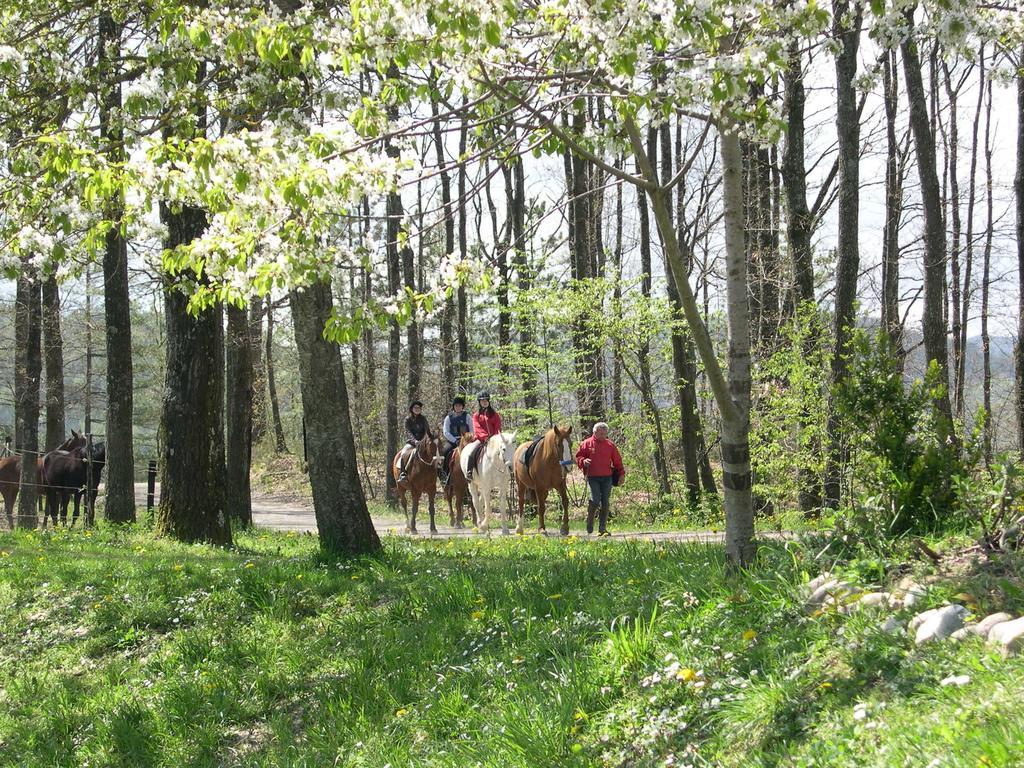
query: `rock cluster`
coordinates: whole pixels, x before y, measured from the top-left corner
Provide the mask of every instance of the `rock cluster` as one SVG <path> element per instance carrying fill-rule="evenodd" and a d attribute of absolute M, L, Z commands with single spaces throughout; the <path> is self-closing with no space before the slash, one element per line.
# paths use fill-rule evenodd
<path fill-rule="evenodd" d="M 830 610 L 845 614 L 868 609 L 884 611 L 889 613 L 879 626 L 882 631 L 892 634 L 905 630 L 913 636 L 916 645 L 947 639 L 959 641 L 974 637 L 980 637 L 999 649 L 1005 658 L 1024 649 L 1024 616 L 1015 618 L 1007 612 L 995 613 L 975 622 L 965 605 L 949 604 L 916 613 L 905 624 L 894 614 L 912 610 L 927 594 L 927 589 L 916 582 L 905 580 L 899 583 L 892 592 L 879 592 L 867 591 L 850 582 L 834 578 L 827 572 L 808 582 L 806 586 L 805 610 L 815 614 Z"/>

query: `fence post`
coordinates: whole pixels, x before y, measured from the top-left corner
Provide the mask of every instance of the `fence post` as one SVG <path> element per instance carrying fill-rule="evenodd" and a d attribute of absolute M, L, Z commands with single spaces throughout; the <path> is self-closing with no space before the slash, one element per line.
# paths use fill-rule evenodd
<path fill-rule="evenodd" d="M 147 480 L 147 511 L 152 515 L 155 505 L 155 489 L 157 469 L 157 461 L 152 459 L 148 461 Z"/>
<path fill-rule="evenodd" d="M 93 462 L 93 454 L 92 435 L 88 432 L 86 435 L 86 508 L 86 521 L 87 527 L 92 527 L 94 523 Z"/>

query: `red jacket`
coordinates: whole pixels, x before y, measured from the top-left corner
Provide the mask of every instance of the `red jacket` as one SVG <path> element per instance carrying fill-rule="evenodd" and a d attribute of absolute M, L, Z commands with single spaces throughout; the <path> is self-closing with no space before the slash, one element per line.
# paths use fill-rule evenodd
<path fill-rule="evenodd" d="M 592 436 L 582 441 L 576 453 L 576 463 L 586 477 L 606 477 L 612 475 L 613 467 L 619 472 L 620 476 L 624 476 L 625 470 L 619 451 L 613 442 L 609 439 L 597 440 Z M 591 462 L 589 468 L 585 468 L 584 460 L 589 458 Z"/>
<path fill-rule="evenodd" d="M 478 412 L 473 414 L 472 420 L 475 436 L 478 441 L 485 441 L 500 432 L 502 424 L 500 415 L 495 411 L 491 413 L 484 413 Z"/>

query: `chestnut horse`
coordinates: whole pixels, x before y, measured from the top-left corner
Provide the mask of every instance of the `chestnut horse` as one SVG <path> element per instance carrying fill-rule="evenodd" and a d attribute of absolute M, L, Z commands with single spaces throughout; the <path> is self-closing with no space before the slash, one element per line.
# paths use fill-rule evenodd
<path fill-rule="evenodd" d="M 435 522 L 435 503 L 437 471 L 441 458 L 437 438 L 426 435 L 411 449 L 407 445 L 397 452 L 392 463 L 392 469 L 396 484 L 396 488 L 406 519 L 406 533 L 417 534 L 416 519 L 421 494 L 426 494 L 428 500 L 430 520 L 430 533 L 437 533 Z M 414 454 L 405 479 L 400 481 L 401 465 L 408 457 L 408 450 L 413 450 Z M 412 495 L 412 512 L 410 518 L 406 497 L 407 492 Z"/>
<path fill-rule="evenodd" d="M 463 447 L 474 444 L 475 438 L 472 433 L 467 433 L 461 436 L 460 442 L 452 452 L 451 457 L 449 480 L 444 489 L 444 496 L 448 504 L 450 525 L 456 528 L 461 529 L 465 527 L 463 521 L 463 503 L 469 494 L 468 483 L 461 466 L 460 458 Z M 477 514 L 470 498 L 470 505 L 474 525 L 477 525 Z"/>
<path fill-rule="evenodd" d="M 0 459 L 0 493 L 3 497 L 8 525 L 13 529 L 14 525 L 13 512 L 20 486 L 22 455 L 15 455 Z M 46 496 L 47 486 L 43 470 L 43 455 L 36 456 L 38 493 L 39 505 L 42 510 Z M 72 451 L 86 446 L 86 436 L 72 430 L 71 436 L 55 450 L 62 451 Z M 43 524 L 46 524 L 45 514 Z"/>
<path fill-rule="evenodd" d="M 533 440 L 522 443 L 516 450 L 514 468 L 518 498 L 518 533 L 523 533 L 524 507 L 528 495 L 537 503 L 539 531 L 545 534 L 545 505 L 549 491 L 556 490 L 561 500 L 563 513 L 560 533 L 564 536 L 569 534 L 569 504 L 566 486 L 566 478 L 573 462 L 571 426 L 565 428 L 553 427 L 546 432 L 534 450 L 529 465 L 524 464 L 523 457 Z"/>

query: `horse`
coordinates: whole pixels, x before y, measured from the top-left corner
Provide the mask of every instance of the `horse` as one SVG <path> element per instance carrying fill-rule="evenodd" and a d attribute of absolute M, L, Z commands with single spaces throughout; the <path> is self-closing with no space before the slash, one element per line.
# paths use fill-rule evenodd
<path fill-rule="evenodd" d="M 474 443 L 476 438 L 470 433 L 462 435 L 460 442 L 452 452 L 448 483 L 444 486 L 444 496 L 448 504 L 450 520 L 450 525 L 459 529 L 464 528 L 463 517 L 463 503 L 468 493 L 468 483 L 461 464 L 460 457 L 465 447 Z M 474 525 L 478 524 L 476 509 L 471 504 L 472 516 Z M 453 508 L 453 498 L 455 503 Z"/>
<path fill-rule="evenodd" d="M 400 481 L 401 465 L 406 456 L 406 448 L 399 450 L 392 463 L 392 469 L 396 484 L 396 488 L 406 519 L 406 533 L 417 534 L 416 519 L 421 494 L 427 494 L 430 519 L 430 532 L 436 535 L 435 514 L 435 503 L 437 472 L 441 459 L 437 438 L 432 438 L 428 433 L 414 447 L 414 456 L 405 479 Z M 410 518 L 406 497 L 408 491 L 412 496 L 412 512 Z"/>
<path fill-rule="evenodd" d="M 560 534 L 566 536 L 569 532 L 569 504 L 566 486 L 566 478 L 573 459 L 571 437 L 571 426 L 564 429 L 552 426 L 542 437 L 534 450 L 528 466 L 524 461 L 524 456 L 534 441 L 528 441 L 521 444 L 515 452 L 514 473 L 517 485 L 518 499 L 518 520 L 517 533 L 523 533 L 524 509 L 527 496 L 532 496 L 537 505 L 540 533 L 545 534 L 545 506 L 548 493 L 552 489 L 557 491 L 561 500 L 563 513 Z"/>
<path fill-rule="evenodd" d="M 20 454 L 0 459 L 0 494 L 3 498 L 5 505 L 5 511 L 9 527 L 13 529 L 14 525 L 13 512 L 20 486 L 22 456 Z M 40 491 L 38 495 L 40 510 L 44 512 L 44 524 L 45 522 L 45 511 L 43 505 L 45 497 L 46 481 L 43 469 L 44 456 L 37 456 L 37 485 Z M 86 445 L 86 436 L 73 430 L 70 436 L 55 450 L 72 450 Z"/>
<path fill-rule="evenodd" d="M 67 508 L 72 495 L 74 499 L 74 510 L 71 524 L 72 528 L 79 517 L 81 498 L 84 492 L 88 492 L 87 510 L 93 510 L 103 469 L 105 465 L 105 443 L 99 442 L 92 446 L 91 455 L 87 456 L 88 447 L 81 446 L 69 451 L 57 450 L 47 453 L 43 460 L 44 474 L 47 479 L 47 502 L 44 514 L 44 528 L 47 517 L 51 518 L 56 528 L 59 511 L 61 524 L 67 525 Z M 91 484 L 86 490 L 89 479 L 88 464 L 93 464 Z M 86 525 L 92 525 L 91 515 L 87 514 Z"/>
<path fill-rule="evenodd" d="M 507 516 L 508 494 L 516 445 L 514 432 L 492 435 L 480 450 L 483 454 L 479 457 L 472 479 L 469 483 L 469 491 L 477 515 L 478 529 L 487 533 L 492 505 L 492 491 L 497 490 L 501 515 L 502 533 L 508 533 Z M 460 469 L 464 474 L 468 474 L 468 464 L 471 453 L 468 449 L 460 453 Z"/>

